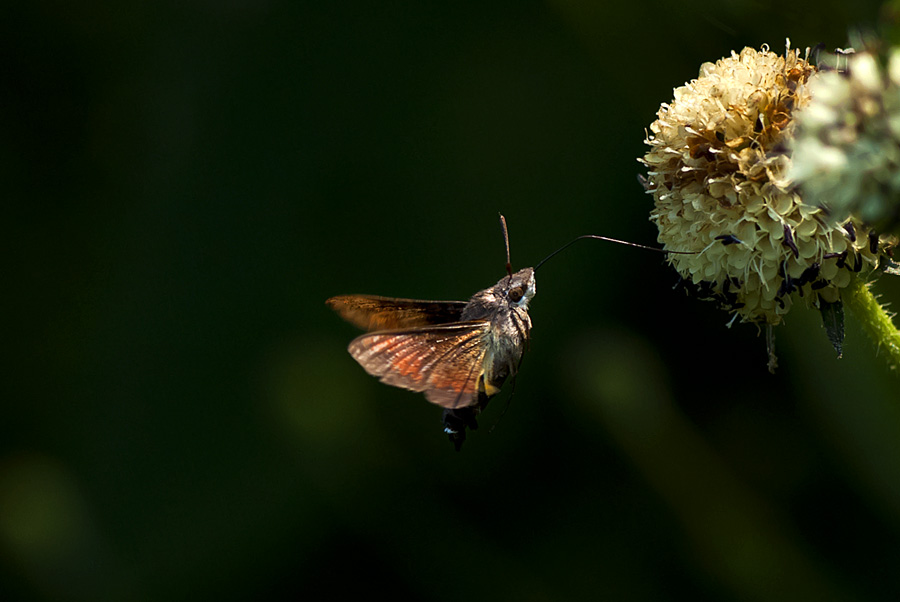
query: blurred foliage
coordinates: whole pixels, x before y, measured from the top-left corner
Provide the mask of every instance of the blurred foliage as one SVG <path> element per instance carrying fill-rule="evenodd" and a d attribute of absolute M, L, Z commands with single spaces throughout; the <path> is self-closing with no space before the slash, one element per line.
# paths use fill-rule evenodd
<path fill-rule="evenodd" d="M 544 267 L 532 309 L 533 341 L 507 413 L 504 394 L 493 403 L 459 455 L 440 432 L 439 411 L 417 395 L 379 385 L 343 351 L 355 332 L 323 306 L 329 295 L 353 292 L 458 300 L 498 280 L 505 263 L 496 212 L 508 217 L 514 266 L 531 265 L 573 236 L 588 232 L 653 244 L 648 201 L 636 181 L 644 131 L 674 87 L 695 76 L 701 64 L 748 45 L 845 46 L 849 26 L 876 26 L 877 2 L 549 2 L 318 3 L 260 0 L 116 3 L 13 3 L 1 9 L 0 176 L 3 184 L 5 413 L 0 432 L 0 598 L 14 600 L 283 600 L 385 595 L 409 600 L 894 600 L 900 591 L 900 409 L 897 376 L 888 374 L 851 319 L 842 360 L 836 360 L 815 312 L 795 310 L 777 331 L 780 372 L 768 375 L 764 342 L 752 326 L 725 327 L 726 315 L 671 288 L 675 277 L 655 253 L 583 242 Z M 900 298 L 898 281 L 877 283 L 886 300 Z"/>

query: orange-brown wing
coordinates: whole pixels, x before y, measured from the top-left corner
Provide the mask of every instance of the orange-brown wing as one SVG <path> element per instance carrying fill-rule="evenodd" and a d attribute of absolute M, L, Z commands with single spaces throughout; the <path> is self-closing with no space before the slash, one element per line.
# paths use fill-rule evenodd
<path fill-rule="evenodd" d="M 379 377 L 386 384 L 424 393 L 429 402 L 448 408 L 466 407 L 477 402 L 480 378 L 483 374 L 487 340 L 490 323 L 485 321 L 474 321 L 400 331 L 384 331 L 362 335 L 350 343 L 348 350 L 370 375 Z"/>
<path fill-rule="evenodd" d="M 458 301 L 425 301 L 364 295 L 341 295 L 329 299 L 325 302 L 346 320 L 367 331 L 410 328 L 455 322 L 459 321 L 466 303 Z"/>

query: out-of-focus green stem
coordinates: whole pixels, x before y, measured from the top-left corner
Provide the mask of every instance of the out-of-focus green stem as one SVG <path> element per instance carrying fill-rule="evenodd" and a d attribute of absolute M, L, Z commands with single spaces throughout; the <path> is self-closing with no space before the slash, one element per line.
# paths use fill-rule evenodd
<path fill-rule="evenodd" d="M 900 372 L 900 333 L 894 325 L 890 315 L 878 301 L 866 283 L 860 277 L 855 277 L 849 286 L 844 290 L 843 299 L 845 304 L 862 324 L 864 329 L 879 349 L 879 353 L 883 354 L 893 370 Z"/>

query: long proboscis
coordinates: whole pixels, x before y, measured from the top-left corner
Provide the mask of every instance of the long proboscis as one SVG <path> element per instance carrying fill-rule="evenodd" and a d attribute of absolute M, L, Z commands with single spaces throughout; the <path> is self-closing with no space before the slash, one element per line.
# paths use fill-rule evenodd
<path fill-rule="evenodd" d="M 643 249 L 667 254 L 671 253 L 678 254 L 694 254 L 697 252 L 691 251 L 673 251 L 639 244 L 603 236 L 586 234 L 578 237 L 556 250 L 542 260 L 535 266 L 534 271 L 553 257 L 581 240 L 588 239 L 593 239 L 605 241 Z"/>

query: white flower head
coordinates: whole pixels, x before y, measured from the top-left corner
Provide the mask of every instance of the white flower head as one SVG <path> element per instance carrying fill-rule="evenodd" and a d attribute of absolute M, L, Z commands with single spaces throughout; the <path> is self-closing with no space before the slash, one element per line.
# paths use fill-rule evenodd
<path fill-rule="evenodd" d="M 853 219 L 833 224 L 822 209 L 805 203 L 790 181 L 791 159 L 785 147 L 792 132 L 794 111 L 810 103 L 809 81 L 817 70 L 795 49 L 778 56 L 764 46 L 760 51 L 749 48 L 713 63 L 702 64 L 699 77 L 674 90 L 674 101 L 662 105 L 645 141 L 652 149 L 640 160 L 648 167 L 647 192 L 655 198 L 651 219 L 659 228 L 658 240 L 670 251 L 689 251 L 695 254 L 669 254 L 669 263 L 703 296 L 713 299 L 743 321 L 779 324 L 798 294 L 812 303 L 838 301 L 840 289 L 848 285 L 853 272 L 877 265 L 879 250 L 877 236 L 873 242 L 860 221 Z M 839 165 L 843 158 L 833 153 L 824 159 Z"/>

